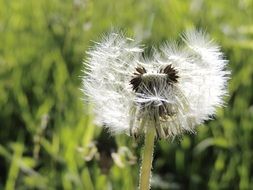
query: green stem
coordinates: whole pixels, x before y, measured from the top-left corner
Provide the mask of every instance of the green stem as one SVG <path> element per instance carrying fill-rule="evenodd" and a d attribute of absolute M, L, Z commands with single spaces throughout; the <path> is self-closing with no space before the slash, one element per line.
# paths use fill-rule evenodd
<path fill-rule="evenodd" d="M 151 172 L 153 157 L 154 142 L 155 136 L 155 131 L 152 127 L 151 129 L 146 131 L 145 138 L 145 143 L 144 147 L 142 163 L 140 176 L 139 185 L 139 189 L 142 190 L 149 190 L 150 188 L 150 182 Z"/>

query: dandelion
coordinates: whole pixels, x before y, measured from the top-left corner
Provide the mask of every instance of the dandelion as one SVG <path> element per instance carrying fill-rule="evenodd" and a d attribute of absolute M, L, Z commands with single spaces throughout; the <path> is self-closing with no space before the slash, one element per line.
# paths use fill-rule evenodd
<path fill-rule="evenodd" d="M 172 138 L 187 132 L 194 133 L 196 126 L 211 118 L 215 113 L 216 108 L 223 106 L 223 97 L 227 92 L 226 86 L 229 73 L 226 69 L 227 62 L 224 58 L 220 49 L 204 32 L 198 31 L 190 31 L 181 36 L 184 44 L 180 46 L 176 43 L 168 43 L 164 45 L 158 50 L 154 50 L 153 58 L 146 59 L 143 55 L 144 47 L 135 42 L 134 40 L 126 37 L 121 33 L 112 33 L 104 37 L 103 39 L 87 52 L 88 57 L 85 62 L 86 70 L 83 79 L 83 90 L 87 99 L 94 105 L 94 111 L 97 124 L 106 127 L 113 133 L 126 133 L 136 138 L 145 133 L 145 143 L 143 160 L 140 179 L 140 189 L 148 189 L 149 185 L 151 165 L 152 161 L 153 147 L 155 136 L 159 139 Z"/>

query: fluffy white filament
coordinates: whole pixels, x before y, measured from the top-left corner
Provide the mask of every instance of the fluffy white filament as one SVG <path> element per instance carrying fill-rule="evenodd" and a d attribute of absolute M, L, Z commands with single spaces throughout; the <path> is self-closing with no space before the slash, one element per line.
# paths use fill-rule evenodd
<path fill-rule="evenodd" d="M 146 126 L 158 128 L 157 135 L 162 138 L 175 136 L 184 132 L 193 132 L 196 125 L 200 124 L 206 120 L 210 119 L 215 113 L 216 108 L 223 105 L 222 97 L 226 94 L 226 85 L 229 74 L 226 67 L 228 61 L 224 59 L 219 47 L 208 38 L 203 32 L 195 31 L 185 33 L 182 37 L 185 45 L 180 47 L 175 43 L 167 44 L 155 52 L 154 58 L 148 60 L 142 57 L 143 47 L 135 43 L 135 41 L 126 37 L 120 33 L 112 33 L 106 36 L 92 48 L 87 53 L 88 57 L 84 63 L 86 67 L 83 79 L 83 90 L 85 94 L 85 99 L 93 103 L 97 124 L 107 127 L 113 132 L 120 132 L 131 133 L 131 130 L 139 133 L 143 131 L 142 127 L 143 121 L 147 122 Z M 169 65 L 177 72 L 178 77 L 177 82 L 169 82 L 164 79 L 167 75 L 158 72 L 163 69 Z M 138 87 L 138 90 L 134 90 L 130 82 L 136 74 L 136 68 L 145 68 L 146 73 L 139 75 L 142 81 Z M 144 85 L 150 81 L 152 82 L 151 88 Z M 157 120 L 152 123 L 152 119 Z M 161 112 L 159 109 L 166 110 Z"/>

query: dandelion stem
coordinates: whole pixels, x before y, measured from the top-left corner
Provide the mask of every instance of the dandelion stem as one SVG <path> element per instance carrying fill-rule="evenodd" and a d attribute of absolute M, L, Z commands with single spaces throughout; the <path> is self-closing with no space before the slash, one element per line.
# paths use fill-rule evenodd
<path fill-rule="evenodd" d="M 149 190 L 150 188 L 150 181 L 152 164 L 153 156 L 154 143 L 155 135 L 155 130 L 156 129 L 152 128 L 148 130 L 147 130 L 145 134 L 145 143 L 143 152 L 143 156 L 141 170 L 139 184 L 139 189 L 142 190 Z"/>

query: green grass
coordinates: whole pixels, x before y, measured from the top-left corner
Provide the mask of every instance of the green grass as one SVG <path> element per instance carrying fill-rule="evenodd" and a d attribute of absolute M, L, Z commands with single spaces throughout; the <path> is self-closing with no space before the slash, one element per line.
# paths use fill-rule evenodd
<path fill-rule="evenodd" d="M 155 46 L 168 40 L 178 38 L 180 33 L 190 28 L 196 27 L 206 30 L 221 46 L 230 62 L 229 66 L 232 71 L 232 76 L 229 85 L 229 95 L 226 99 L 227 105 L 225 109 L 219 109 L 215 119 L 198 128 L 197 135 L 187 135 L 180 141 L 162 141 L 156 144 L 153 174 L 153 189 L 249 189 L 253 187 L 253 154 L 252 150 L 253 126 L 253 58 L 252 54 L 253 46 L 253 0 L 239 0 L 207 1 L 197 0 L 190 1 L 180 0 L 149 0 L 145 1 L 89 0 L 84 1 L 72 0 L 40 0 L 36 1 L 28 0 L 0 0 L 0 139 L 0 189 L 67 189 L 104 190 L 115 189 L 135 190 L 138 184 L 141 142 L 137 142 L 125 135 L 112 137 L 93 123 L 92 109 L 82 102 L 81 83 L 82 61 L 85 57 L 85 51 L 105 32 L 109 31 L 112 27 L 122 29 L 130 35 L 136 36 L 148 45 Z M 110 152 L 114 152 L 112 158 Z"/>

